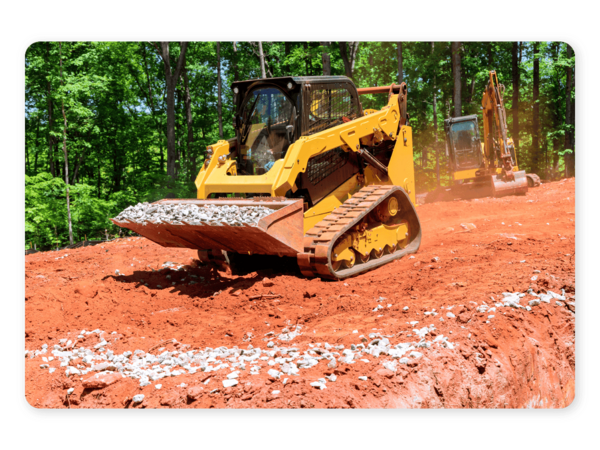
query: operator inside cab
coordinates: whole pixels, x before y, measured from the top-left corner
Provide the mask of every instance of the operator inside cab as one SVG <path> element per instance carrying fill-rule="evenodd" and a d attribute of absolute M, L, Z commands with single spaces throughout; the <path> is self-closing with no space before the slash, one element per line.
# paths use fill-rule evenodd
<path fill-rule="evenodd" d="M 247 96 L 241 114 L 242 125 L 240 131 L 240 151 L 238 155 L 238 173 L 242 175 L 260 175 L 269 171 L 277 160 L 284 157 L 290 144 L 286 132 L 286 126 L 292 122 L 294 108 L 292 102 L 282 91 L 275 87 L 260 87 L 251 91 Z"/>

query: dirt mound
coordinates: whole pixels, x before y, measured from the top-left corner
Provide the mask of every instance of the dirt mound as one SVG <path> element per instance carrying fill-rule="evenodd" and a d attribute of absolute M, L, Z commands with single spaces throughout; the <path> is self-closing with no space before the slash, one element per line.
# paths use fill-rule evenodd
<path fill-rule="evenodd" d="M 575 381 L 575 182 L 571 179 L 530 189 L 526 196 L 432 204 L 418 207 L 424 234 L 420 252 L 368 273 L 338 283 L 303 278 L 292 264 L 277 264 L 233 278 L 198 264 L 194 250 L 165 249 L 143 238 L 125 239 L 92 247 L 26 256 L 26 398 L 32 406 L 44 408 L 232 407 L 237 408 L 459 407 L 564 407 L 573 400 Z"/>

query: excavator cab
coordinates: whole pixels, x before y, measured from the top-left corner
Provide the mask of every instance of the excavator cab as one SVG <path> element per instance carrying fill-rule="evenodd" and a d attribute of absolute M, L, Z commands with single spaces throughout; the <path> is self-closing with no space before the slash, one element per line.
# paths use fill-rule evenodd
<path fill-rule="evenodd" d="M 470 115 L 462 117 L 446 119 L 444 123 L 446 138 L 446 151 L 453 171 L 467 170 L 480 168 L 484 165 L 477 119 L 477 115 Z"/>

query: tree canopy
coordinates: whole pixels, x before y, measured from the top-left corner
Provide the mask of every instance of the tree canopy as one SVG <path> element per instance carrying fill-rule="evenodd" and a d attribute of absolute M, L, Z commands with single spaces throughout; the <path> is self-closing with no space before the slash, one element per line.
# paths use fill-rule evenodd
<path fill-rule="evenodd" d="M 224 139 L 233 137 L 233 96 L 229 87 L 233 81 L 266 77 L 314 75 L 349 75 L 358 87 L 381 86 L 404 81 L 408 87 L 408 110 L 413 133 L 415 171 L 418 193 L 450 182 L 444 149 L 443 120 L 461 110 L 461 115 L 480 114 L 481 97 L 487 83 L 489 70 L 496 70 L 505 89 L 504 98 L 508 114 L 508 126 L 517 147 L 519 168 L 538 173 L 543 180 L 574 175 L 574 51 L 563 42 L 248 42 L 37 42 L 28 48 L 25 61 L 25 102 L 26 244 L 39 246 L 64 245 L 68 240 L 68 228 L 65 171 L 68 167 L 73 232 L 76 241 L 119 232 L 108 220 L 130 204 L 170 197 L 196 197 L 193 181 L 204 160 L 206 147 L 220 139 L 220 122 Z M 361 96 L 363 108 L 381 108 L 386 103 L 385 95 Z M 67 152 L 63 152 L 63 140 L 66 136 Z M 453 65 L 452 50 L 459 56 Z"/>

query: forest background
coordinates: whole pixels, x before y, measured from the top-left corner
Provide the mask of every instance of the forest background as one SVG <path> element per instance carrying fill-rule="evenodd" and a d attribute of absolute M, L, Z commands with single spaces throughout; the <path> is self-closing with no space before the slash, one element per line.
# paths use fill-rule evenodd
<path fill-rule="evenodd" d="M 321 75 L 347 75 L 358 87 L 379 86 L 406 81 L 408 88 L 408 108 L 413 134 L 417 194 L 450 183 L 444 148 L 443 119 L 476 113 L 480 116 L 481 97 L 491 70 L 496 70 L 503 86 L 509 130 L 517 149 L 520 168 L 538 174 L 544 180 L 575 176 L 575 59 L 572 47 L 563 42 L 36 42 L 29 47 L 25 56 L 25 248 L 51 248 L 86 239 L 106 238 L 120 232 L 109 220 L 130 204 L 170 197 L 195 197 L 194 179 L 204 160 L 206 147 L 220 139 L 234 137 L 231 83 L 238 80 L 284 76 Z M 385 95 L 361 96 L 363 108 L 381 108 L 385 102 Z"/>

